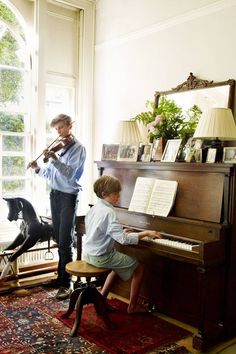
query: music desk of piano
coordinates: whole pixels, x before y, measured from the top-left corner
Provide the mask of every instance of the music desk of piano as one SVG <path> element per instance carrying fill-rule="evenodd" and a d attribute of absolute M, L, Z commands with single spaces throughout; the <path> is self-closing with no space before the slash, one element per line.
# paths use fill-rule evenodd
<path fill-rule="evenodd" d="M 122 190 L 119 205 L 115 208 L 121 224 L 138 229 L 155 229 L 163 232 L 163 243 L 159 243 L 143 240 L 136 246 L 124 246 L 118 245 L 118 249 L 146 263 L 146 272 L 141 291 L 140 296 L 148 301 L 157 311 L 197 328 L 198 332 L 193 339 L 193 347 L 201 351 L 207 350 L 211 346 L 222 340 L 236 335 L 236 210 L 235 165 L 219 163 L 211 164 L 196 163 L 136 162 L 96 161 L 99 175 L 105 174 L 115 176 L 121 180 Z M 136 179 L 138 176 L 179 181 L 176 199 L 173 209 L 168 217 L 161 217 L 127 211 L 132 196 Z M 127 282 L 120 282 L 114 290 L 117 294 L 127 297 L 129 288 Z M 78 217 L 77 222 L 77 233 L 81 236 L 84 232 L 83 217 Z M 81 241 L 78 248 L 79 256 L 81 251 Z"/>

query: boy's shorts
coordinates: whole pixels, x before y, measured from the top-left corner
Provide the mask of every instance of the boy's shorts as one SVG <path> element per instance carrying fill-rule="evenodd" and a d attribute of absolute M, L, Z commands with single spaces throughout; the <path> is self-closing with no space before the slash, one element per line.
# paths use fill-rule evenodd
<path fill-rule="evenodd" d="M 127 280 L 131 278 L 133 274 L 134 269 L 136 269 L 139 264 L 139 263 L 136 259 L 115 250 L 110 251 L 112 252 L 100 256 L 82 255 L 85 260 L 85 261 L 99 268 L 107 268 L 112 270 L 117 273 L 119 277 L 123 280 Z"/>

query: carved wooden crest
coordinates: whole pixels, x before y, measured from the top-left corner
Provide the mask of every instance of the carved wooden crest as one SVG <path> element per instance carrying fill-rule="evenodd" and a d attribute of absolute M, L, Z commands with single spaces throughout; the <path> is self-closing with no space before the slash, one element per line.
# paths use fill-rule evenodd
<path fill-rule="evenodd" d="M 214 80 L 210 81 L 201 79 L 199 79 L 191 73 L 190 72 L 189 78 L 188 76 L 187 80 L 180 84 L 175 88 L 172 89 L 177 91 L 182 90 L 189 90 L 194 89 L 207 87 L 211 85 L 212 85 L 213 81 Z"/>

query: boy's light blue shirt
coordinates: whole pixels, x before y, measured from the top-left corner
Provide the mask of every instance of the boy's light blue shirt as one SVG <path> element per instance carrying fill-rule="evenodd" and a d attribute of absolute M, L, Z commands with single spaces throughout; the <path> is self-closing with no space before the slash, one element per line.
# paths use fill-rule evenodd
<path fill-rule="evenodd" d="M 97 203 L 89 210 L 85 218 L 85 224 L 86 234 L 83 239 L 83 253 L 94 256 L 98 256 L 103 255 L 110 252 L 114 247 L 115 240 L 116 241 L 121 244 L 138 244 L 139 240 L 138 233 L 131 233 L 125 234 L 121 225 L 118 220 L 113 206 L 108 202 L 102 199 L 98 199 Z"/>
<path fill-rule="evenodd" d="M 57 160 L 53 160 L 51 159 L 45 167 L 40 167 L 38 175 L 47 179 L 48 184 L 50 188 L 63 192 L 71 194 L 77 194 L 81 189 L 81 185 L 79 184 L 79 180 L 84 170 L 84 164 L 86 156 L 86 151 L 84 146 L 80 142 L 75 139 L 75 142 L 72 147 L 69 148 L 67 152 L 63 156 L 63 152 L 69 147 L 67 146 L 60 151 L 59 155 L 62 154 L 62 156 Z"/>

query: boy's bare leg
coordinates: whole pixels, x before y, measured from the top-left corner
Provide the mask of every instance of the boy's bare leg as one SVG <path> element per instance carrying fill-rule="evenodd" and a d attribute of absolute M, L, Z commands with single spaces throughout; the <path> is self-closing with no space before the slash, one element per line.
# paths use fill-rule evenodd
<path fill-rule="evenodd" d="M 130 302 L 127 311 L 129 313 L 141 312 L 145 312 L 148 310 L 141 306 L 137 305 L 137 302 L 140 289 L 143 277 L 144 271 L 144 266 L 143 264 L 139 264 L 139 265 L 134 271 L 131 283 L 130 294 Z"/>
<path fill-rule="evenodd" d="M 103 286 L 102 291 L 101 289 L 101 294 L 105 297 L 107 297 L 109 293 L 111 288 L 115 281 L 117 277 L 117 274 L 113 271 L 111 271 L 108 275 Z"/>

